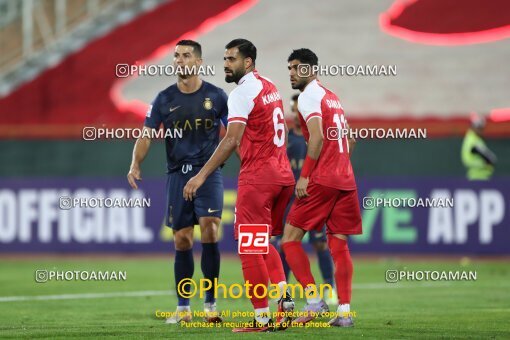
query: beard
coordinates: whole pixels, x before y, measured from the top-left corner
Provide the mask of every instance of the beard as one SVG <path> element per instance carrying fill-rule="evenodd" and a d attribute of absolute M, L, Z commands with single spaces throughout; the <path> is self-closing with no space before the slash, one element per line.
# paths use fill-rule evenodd
<path fill-rule="evenodd" d="M 235 82 L 236 84 L 240 81 L 239 80 L 245 75 L 241 73 L 243 72 L 233 70 L 231 70 L 232 74 L 230 75 L 225 75 L 225 81 L 228 83 L 230 83 Z"/>
<path fill-rule="evenodd" d="M 306 81 L 304 80 L 300 80 L 302 81 L 298 81 L 293 84 L 291 84 L 292 89 L 299 90 L 303 90 L 306 85 Z"/>

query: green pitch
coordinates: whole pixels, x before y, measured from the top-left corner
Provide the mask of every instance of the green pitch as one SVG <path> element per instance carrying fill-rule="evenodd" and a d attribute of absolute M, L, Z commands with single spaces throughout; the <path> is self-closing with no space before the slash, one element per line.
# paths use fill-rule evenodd
<path fill-rule="evenodd" d="M 510 268 L 506 262 L 448 261 L 427 261 L 369 260 L 354 259 L 355 275 L 351 308 L 356 314 L 354 329 L 325 328 L 295 329 L 274 333 L 233 334 L 229 328 L 182 328 L 177 325 L 165 325 L 164 320 L 156 318 L 156 311 L 175 311 L 176 297 L 169 292 L 173 285 L 173 267 L 170 259 L 82 259 L 62 260 L 56 259 L 40 260 L 35 259 L 0 260 L 0 337 L 17 338 L 123 337 L 132 338 L 245 338 L 344 338 L 441 338 L 510 339 Z M 477 271 L 477 280 L 469 282 L 419 282 L 385 283 L 385 272 L 389 269 L 424 270 L 462 270 Z M 34 276 L 37 269 L 55 270 L 126 271 L 128 280 L 108 282 L 54 281 L 36 284 Z M 228 284 L 241 282 L 240 263 L 233 257 L 223 256 L 220 282 Z M 219 309 L 235 311 L 251 311 L 251 305 L 247 299 L 219 299 L 218 304 Z M 202 301 L 196 297 L 192 302 L 192 308 L 202 311 Z M 199 260 L 195 261 L 195 279 L 201 277 Z M 245 321 L 249 318 L 226 318 L 230 321 Z M 300 309 L 305 302 L 298 300 L 296 306 Z M 316 278 L 320 277 L 315 266 L 314 271 Z M 275 311 L 274 302 L 270 310 Z"/>

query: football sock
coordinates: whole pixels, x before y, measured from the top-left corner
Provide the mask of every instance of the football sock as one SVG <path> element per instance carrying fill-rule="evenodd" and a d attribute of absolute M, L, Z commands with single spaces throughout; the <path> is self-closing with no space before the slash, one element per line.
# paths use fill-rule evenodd
<path fill-rule="evenodd" d="M 353 267 L 347 242 L 346 240 L 340 239 L 334 236 L 328 236 L 328 243 L 333 260 L 335 264 L 335 277 L 338 297 L 340 304 L 350 304 L 351 296 L 352 283 Z"/>
<path fill-rule="evenodd" d="M 329 285 L 334 286 L 333 271 L 333 262 L 330 253 L 328 249 L 323 250 L 317 251 L 318 260 L 319 266 L 324 283 Z"/>
<path fill-rule="evenodd" d="M 268 254 L 263 255 L 266 265 L 268 273 L 271 283 L 275 284 L 279 284 L 281 282 L 286 282 L 286 278 L 280 256 L 278 252 L 275 247 L 271 244 L 269 244 L 269 250 Z M 283 295 L 283 292 L 280 293 Z"/>
<path fill-rule="evenodd" d="M 294 275 L 300 284 L 304 287 L 306 287 L 310 284 L 315 284 L 315 281 L 311 272 L 309 259 L 302 246 L 300 241 L 290 241 L 282 244 L 282 249 L 285 251 L 286 259 Z"/>
<path fill-rule="evenodd" d="M 204 278 L 210 280 L 211 284 L 211 288 L 206 291 L 205 302 L 208 303 L 214 303 L 216 299 L 215 299 L 214 295 L 215 289 L 214 281 L 218 278 L 220 269 L 220 254 L 218 246 L 218 243 L 202 243 L 201 267 Z"/>
<path fill-rule="evenodd" d="M 350 316 L 350 304 L 340 304 L 337 309 L 337 314 L 342 317 L 346 317 L 346 318 Z"/>
<path fill-rule="evenodd" d="M 270 318 L 269 314 L 270 312 L 269 307 L 264 307 L 266 308 L 256 308 L 255 311 L 255 320 L 259 323 L 263 324 L 264 325 L 268 323 Z"/>
<path fill-rule="evenodd" d="M 192 248 L 188 250 L 182 251 L 176 250 L 175 260 L 174 267 L 174 271 L 176 286 L 177 287 L 180 281 L 186 278 L 192 278 L 194 271 L 194 264 Z M 178 306 L 189 306 L 189 298 L 185 298 L 180 296 L 178 291 Z"/>
<path fill-rule="evenodd" d="M 284 250 L 280 248 L 280 252 L 279 252 L 283 267 L 286 280 L 287 281 L 289 280 L 290 270 L 290 268 L 286 260 L 285 255 L 283 251 Z"/>
<path fill-rule="evenodd" d="M 264 290 L 260 285 L 255 292 L 254 291 L 254 287 L 261 284 L 267 286 L 269 277 L 264 259 L 261 254 L 239 254 L 241 260 L 243 275 L 245 282 L 249 281 L 248 292 L 252 304 L 255 309 L 264 308 L 268 308 L 268 301 L 267 296 L 264 296 Z"/>
<path fill-rule="evenodd" d="M 308 304 L 315 304 L 320 302 L 321 301 L 320 292 L 315 285 L 309 285 L 305 290 L 305 296 Z"/>

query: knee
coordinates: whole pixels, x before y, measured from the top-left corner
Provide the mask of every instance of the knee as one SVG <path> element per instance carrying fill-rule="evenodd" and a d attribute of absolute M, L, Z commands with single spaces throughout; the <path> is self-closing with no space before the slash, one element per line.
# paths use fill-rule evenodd
<path fill-rule="evenodd" d="M 179 233 L 175 233 L 174 236 L 175 249 L 181 251 L 183 251 L 191 249 L 193 245 L 193 234 L 187 233 L 189 234 Z"/>
<path fill-rule="evenodd" d="M 220 219 L 216 217 L 204 217 L 199 220 L 201 231 L 201 243 L 214 243 L 218 242 L 218 234 L 220 222 Z"/>
<path fill-rule="evenodd" d="M 305 233 L 302 229 L 297 228 L 287 223 L 284 230 L 284 234 L 282 238 L 282 244 L 289 242 L 298 241 L 300 242 L 302 240 Z"/>
<path fill-rule="evenodd" d="M 313 242 L 313 246 L 316 251 L 324 251 L 328 249 L 327 244 L 327 242 L 323 241 L 315 241 L 317 242 Z"/>

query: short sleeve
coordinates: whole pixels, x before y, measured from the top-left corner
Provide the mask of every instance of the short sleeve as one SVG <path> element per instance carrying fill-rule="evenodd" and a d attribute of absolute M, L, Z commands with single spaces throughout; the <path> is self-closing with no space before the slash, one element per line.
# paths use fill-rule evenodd
<path fill-rule="evenodd" d="M 314 117 L 322 117 L 322 111 L 321 106 L 322 96 L 314 93 L 308 93 L 304 92 L 299 95 L 298 100 L 298 110 L 305 122 Z"/>
<path fill-rule="evenodd" d="M 232 91 L 228 99 L 228 122 L 238 122 L 246 124 L 248 120 L 248 117 L 255 105 L 255 101 L 254 100 L 259 94 L 262 90 L 263 86 L 259 79 L 253 81 L 245 82 Z"/>
<path fill-rule="evenodd" d="M 241 94 L 239 92 L 233 91 L 228 99 L 228 123 L 234 122 L 238 122 L 246 124 L 248 117 L 254 106 L 254 102 Z"/>
<path fill-rule="evenodd" d="M 150 105 L 146 114 L 144 125 L 150 128 L 159 129 L 160 125 L 161 125 L 162 119 L 160 111 L 160 95 L 158 95 L 154 100 L 151 105 Z"/>

